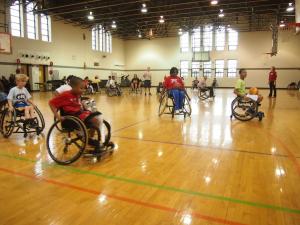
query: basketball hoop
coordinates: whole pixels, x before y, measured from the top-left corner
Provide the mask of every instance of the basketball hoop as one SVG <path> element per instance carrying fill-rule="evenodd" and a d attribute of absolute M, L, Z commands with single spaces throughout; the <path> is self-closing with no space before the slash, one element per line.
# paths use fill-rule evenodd
<path fill-rule="evenodd" d="M 290 30 L 298 27 L 299 29 L 300 27 L 300 23 L 289 23 L 284 26 L 285 27 L 280 27 L 281 30 Z"/>

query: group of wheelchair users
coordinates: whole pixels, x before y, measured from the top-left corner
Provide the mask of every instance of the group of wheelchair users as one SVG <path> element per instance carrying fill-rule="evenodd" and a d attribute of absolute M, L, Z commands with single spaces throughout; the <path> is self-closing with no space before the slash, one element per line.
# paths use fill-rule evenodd
<path fill-rule="evenodd" d="M 86 89 L 86 84 L 83 79 L 75 76 L 69 76 L 65 84 L 55 90 L 54 97 L 49 101 L 49 105 L 54 115 L 55 121 L 48 132 L 47 141 L 47 145 L 48 151 L 53 160 L 61 164 L 68 164 L 73 162 L 79 158 L 86 150 L 87 145 L 92 146 L 92 150 L 87 153 L 98 156 L 109 149 L 112 149 L 114 145 L 110 142 L 111 132 L 109 123 L 101 118 L 101 113 L 97 111 L 94 104 L 92 108 L 87 102 L 93 102 L 88 98 L 83 98 L 82 96 Z M 28 80 L 27 76 L 23 74 L 16 74 L 16 86 L 11 88 L 7 96 L 0 91 L 1 121 L 1 131 L 4 136 L 8 137 L 14 132 L 27 134 L 31 132 L 41 133 L 45 126 L 45 123 L 42 115 L 32 100 L 29 92 L 25 87 Z M 163 90 L 160 97 L 159 115 L 167 113 L 174 115 L 181 114 L 190 116 L 191 112 L 190 99 L 184 86 L 183 79 L 178 74 L 178 68 L 172 67 L 170 71 L 170 75 L 164 78 L 163 86 Z M 249 120 L 257 116 L 261 120 L 263 116 L 263 112 L 258 112 L 258 107 L 263 97 L 257 93 L 251 93 L 247 94 L 245 80 L 247 72 L 244 68 L 239 71 L 240 77 L 237 82 L 234 91 L 237 97 L 232 103 L 232 116 L 240 120 Z M 59 158 L 53 150 L 53 146 L 50 142 L 55 128 L 60 132 L 65 134 L 64 145 L 61 151 L 65 154 L 68 154 L 68 149 L 72 144 L 79 149 L 73 153 L 69 157 Z M 202 79 L 204 80 L 196 82 L 200 92 L 208 92 L 210 97 L 214 97 L 213 87 L 206 86 L 206 78 Z M 140 88 L 140 82 L 136 74 L 132 81 L 132 90 Z M 117 86 L 114 77 L 110 77 L 107 85 L 117 90 Z M 78 144 L 79 140 L 84 144 Z"/>

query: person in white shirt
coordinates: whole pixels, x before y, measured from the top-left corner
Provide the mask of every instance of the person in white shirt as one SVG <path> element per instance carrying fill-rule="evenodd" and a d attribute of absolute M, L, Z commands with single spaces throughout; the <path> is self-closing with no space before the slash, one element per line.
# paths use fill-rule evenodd
<path fill-rule="evenodd" d="M 147 95 L 147 90 L 148 88 L 148 93 L 150 97 L 151 95 L 151 90 L 150 92 L 151 84 L 151 78 L 150 67 L 148 67 L 143 76 L 144 80 L 145 96 Z"/>
<path fill-rule="evenodd" d="M 66 91 L 69 91 L 73 88 L 68 84 L 70 84 L 70 80 L 74 77 L 73 75 L 69 75 L 66 80 L 66 84 L 65 84 L 61 86 L 55 90 L 54 95 L 56 96 Z"/>
<path fill-rule="evenodd" d="M 214 94 L 214 92 L 213 87 L 207 86 L 206 81 L 207 81 L 207 77 L 205 75 L 202 80 L 201 78 L 198 84 L 198 88 L 202 91 L 208 91 L 209 89 L 209 96 L 210 98 L 215 97 Z"/>

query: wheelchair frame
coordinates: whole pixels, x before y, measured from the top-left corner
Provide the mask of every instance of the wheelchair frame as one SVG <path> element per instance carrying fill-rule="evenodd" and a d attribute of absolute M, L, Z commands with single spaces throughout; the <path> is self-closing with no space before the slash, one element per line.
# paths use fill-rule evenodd
<path fill-rule="evenodd" d="M 206 90 L 199 88 L 198 89 L 198 96 L 200 100 L 205 100 L 209 98 L 209 94 L 207 93 L 209 93 L 209 89 L 204 89 Z"/>
<path fill-rule="evenodd" d="M 47 145 L 47 149 L 48 153 L 53 160 L 57 163 L 61 165 L 67 165 L 72 163 L 76 161 L 83 155 L 89 155 L 84 153 L 86 152 L 89 138 L 89 129 L 95 129 L 96 141 L 99 141 L 100 147 L 103 151 L 97 155 L 92 155 L 100 159 L 106 153 L 113 154 L 114 144 L 110 142 L 111 134 L 111 126 L 107 121 L 103 120 L 103 125 L 107 132 L 104 137 L 104 140 L 101 146 L 101 141 L 102 135 L 100 129 L 97 127 L 92 126 L 88 127 L 78 118 L 70 115 L 65 115 L 63 121 L 59 120 L 55 120 L 48 132 L 46 141 Z M 57 153 L 57 149 L 51 141 L 53 138 L 51 135 L 54 131 L 56 128 L 58 132 L 66 135 L 62 138 L 57 141 L 64 144 L 62 151 L 62 159 L 57 157 L 54 153 Z M 78 148 L 76 152 L 70 157 L 68 159 L 64 159 L 64 156 L 70 152 L 69 147 L 73 144 Z M 77 143 L 80 139 L 81 144 Z"/>
<path fill-rule="evenodd" d="M 264 116 L 264 113 L 258 111 L 258 107 L 259 107 L 257 102 L 250 98 L 237 97 L 232 101 L 231 106 L 231 111 L 232 113 L 230 117 L 232 119 L 234 116 L 237 120 L 244 121 L 249 121 L 256 117 L 260 118 L 259 119 L 260 122 Z M 237 111 L 240 110 L 241 112 Z"/>
<path fill-rule="evenodd" d="M 116 96 L 120 96 L 122 95 L 122 90 L 121 92 L 120 86 L 115 88 L 113 88 L 107 87 L 106 90 L 106 94 L 110 97 Z M 118 89 L 119 87 L 120 94 L 120 95 L 118 93 Z"/>
<path fill-rule="evenodd" d="M 37 127 L 24 127 L 24 121 L 25 123 L 25 119 L 21 118 L 24 117 L 24 113 L 25 112 L 16 110 L 15 108 L 13 112 L 9 111 L 8 107 L 4 108 L 1 114 L 1 121 L 0 119 L 1 125 L 1 132 L 4 137 L 7 138 L 13 133 L 19 133 L 24 134 L 24 138 L 26 138 L 27 137 L 29 133 L 36 133 L 38 136 L 44 130 L 45 126 L 45 122 L 42 114 L 38 108 L 35 105 L 34 110 L 39 118 L 36 117 L 38 121 Z M 10 121 L 7 121 L 6 118 L 9 113 Z M 8 125 L 5 123 L 9 123 Z"/>
<path fill-rule="evenodd" d="M 192 113 L 190 102 L 190 98 L 186 92 L 185 90 L 185 96 L 183 102 L 183 112 L 181 113 L 175 113 L 175 109 L 174 107 L 175 103 L 173 97 L 169 95 L 168 91 L 167 90 L 163 90 L 163 92 L 162 92 L 159 100 L 160 102 L 158 113 L 159 117 L 160 116 L 163 114 L 171 114 L 173 119 L 175 115 L 183 115 L 185 119 L 187 115 L 188 116 L 191 116 L 191 111 Z M 165 112 L 165 111 L 168 107 L 169 112 Z M 168 102 L 171 101 L 171 103 Z"/>

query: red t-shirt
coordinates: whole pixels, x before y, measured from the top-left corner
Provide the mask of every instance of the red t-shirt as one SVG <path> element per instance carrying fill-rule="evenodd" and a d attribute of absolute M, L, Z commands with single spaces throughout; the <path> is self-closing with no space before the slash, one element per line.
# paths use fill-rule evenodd
<path fill-rule="evenodd" d="M 184 84 L 181 78 L 177 76 L 169 76 L 165 78 L 164 85 L 167 90 L 168 90 L 176 88 L 183 88 L 184 86 Z"/>
<path fill-rule="evenodd" d="M 274 71 L 275 72 L 271 71 L 269 74 L 269 81 L 276 81 L 277 77 L 277 73 Z"/>
<path fill-rule="evenodd" d="M 49 104 L 57 108 L 62 108 L 65 113 L 70 115 L 74 115 L 78 116 L 82 121 L 92 113 L 89 111 L 85 111 L 81 103 L 80 96 L 73 94 L 72 91 L 66 91 L 55 97 L 49 101 Z"/>

